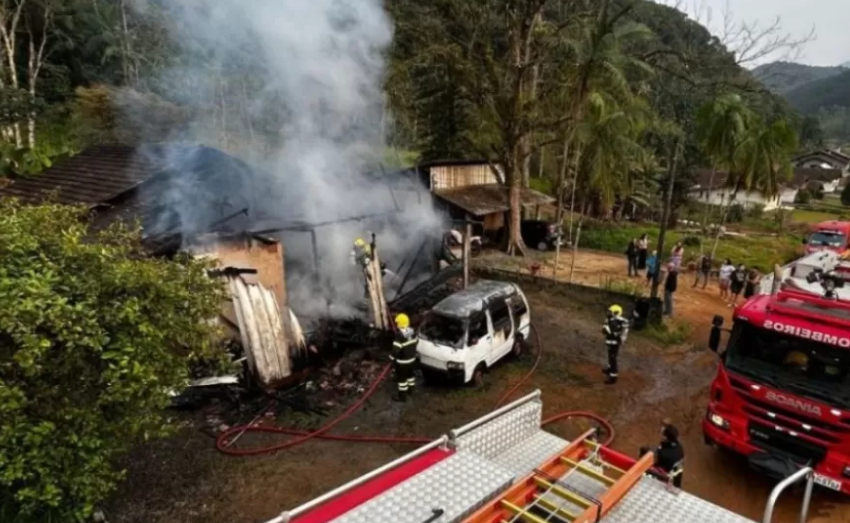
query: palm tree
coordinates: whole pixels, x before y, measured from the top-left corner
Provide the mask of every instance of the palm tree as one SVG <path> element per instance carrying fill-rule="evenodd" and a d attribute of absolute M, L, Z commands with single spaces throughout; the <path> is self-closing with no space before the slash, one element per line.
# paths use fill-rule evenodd
<path fill-rule="evenodd" d="M 756 188 L 768 196 L 772 197 L 778 195 L 780 183 L 790 178 L 792 170 L 791 165 L 791 157 L 798 147 L 798 136 L 790 124 L 784 118 L 768 124 L 758 122 L 752 127 L 739 145 L 737 153 L 738 158 L 736 162 L 739 168 L 739 179 L 736 187 Z"/>
<path fill-rule="evenodd" d="M 701 144 L 705 153 L 712 160 L 712 173 L 706 193 L 706 209 L 703 221 L 703 230 L 705 230 L 710 205 L 708 199 L 714 184 L 714 176 L 718 168 L 729 172 L 724 183 L 735 187 L 729 199 L 716 232 L 712 256 L 716 251 L 721 229 L 727 218 L 729 210 L 737 194 L 738 185 L 736 177 L 738 150 L 750 129 L 752 122 L 752 113 L 746 106 L 740 96 L 732 94 L 723 96 L 703 106 L 697 113 L 697 139 Z"/>
<path fill-rule="evenodd" d="M 645 152 L 639 141 L 640 137 L 646 126 L 647 106 L 639 100 L 630 100 L 630 104 L 622 106 L 612 97 L 600 92 L 594 92 L 588 98 L 584 113 L 586 118 L 575 128 L 575 140 L 581 156 L 577 166 L 577 174 L 573 190 L 579 185 L 578 173 L 585 174 L 583 186 L 584 194 L 583 198 L 584 203 L 591 194 L 595 196 L 603 209 L 609 210 L 618 198 L 623 200 L 629 196 L 633 188 L 632 179 L 629 174 L 643 162 Z M 570 271 L 571 282 L 583 221 L 583 214 L 579 214 Z"/>

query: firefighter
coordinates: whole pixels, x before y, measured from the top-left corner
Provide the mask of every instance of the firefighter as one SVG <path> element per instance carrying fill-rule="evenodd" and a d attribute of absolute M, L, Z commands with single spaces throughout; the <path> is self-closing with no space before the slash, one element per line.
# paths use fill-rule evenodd
<path fill-rule="evenodd" d="M 679 431 L 669 420 L 665 419 L 661 426 L 662 440 L 658 446 L 654 449 L 643 447 L 640 451 L 641 457 L 647 453 L 652 452 L 655 457 L 655 461 L 654 466 L 663 471 L 671 482 L 676 488 L 681 489 L 685 454 L 682 446 L 679 440 Z"/>
<path fill-rule="evenodd" d="M 607 350 L 608 366 L 602 372 L 607 375 L 606 384 L 616 384 L 618 376 L 618 356 L 621 345 L 625 342 L 628 332 L 628 320 L 623 317 L 623 310 L 621 306 L 614 304 L 609 307 L 606 316 L 606 320 L 603 326 L 603 333 Z"/>
<path fill-rule="evenodd" d="M 352 253 L 352 258 L 354 263 L 359 265 L 363 268 L 367 267 L 371 261 L 371 246 L 362 238 L 357 238 L 354 242 L 354 247 Z"/>
<path fill-rule="evenodd" d="M 417 355 L 418 338 L 414 330 L 410 328 L 410 321 L 408 316 L 402 313 L 397 315 L 394 320 L 397 328 L 394 339 L 391 355 L 394 366 L 395 379 L 397 386 L 397 395 L 394 399 L 402 402 L 406 401 L 407 396 L 412 395 L 415 384 L 415 378 L 414 374 Z"/>

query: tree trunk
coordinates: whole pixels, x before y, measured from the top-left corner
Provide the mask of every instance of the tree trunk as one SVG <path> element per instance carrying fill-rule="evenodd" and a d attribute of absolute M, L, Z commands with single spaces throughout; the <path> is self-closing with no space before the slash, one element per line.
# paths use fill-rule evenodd
<path fill-rule="evenodd" d="M 656 261 L 656 265 L 652 280 L 652 285 L 650 297 L 654 299 L 658 297 L 659 278 L 661 273 L 661 268 L 664 257 L 664 247 L 665 238 L 668 226 L 668 219 L 672 204 L 672 199 L 673 189 L 675 182 L 675 177 L 681 150 L 681 142 L 677 139 L 674 143 L 668 168 L 668 184 L 666 191 L 657 247 Z"/>
<path fill-rule="evenodd" d="M 711 258 L 714 259 L 719 242 L 722 231 L 722 229 L 725 225 L 731 207 L 735 201 L 738 191 L 736 187 L 730 197 L 722 215 L 720 223 L 717 228 L 714 239 L 713 247 L 711 253 Z"/>
<path fill-rule="evenodd" d="M 703 221 L 701 229 L 701 238 L 704 240 L 706 236 L 708 220 L 711 208 L 710 201 L 710 197 L 713 186 L 713 182 L 716 170 L 712 168 L 708 187 L 706 191 L 705 204 L 705 208 L 703 217 Z M 700 244 L 700 254 L 704 255 L 704 241 L 701 241 Z"/>
<path fill-rule="evenodd" d="M 569 161 L 570 141 L 567 136 L 564 141 L 562 162 L 558 177 L 556 194 L 558 199 L 557 202 L 555 222 L 557 227 L 562 229 L 563 221 L 564 204 L 566 175 L 568 168 Z M 556 244 L 553 272 L 553 279 L 557 279 L 557 272 L 559 267 L 560 249 L 560 240 Z M 571 228 L 572 222 L 572 218 L 570 221 L 569 240 L 572 241 L 572 232 Z M 572 215 L 572 207 L 570 210 Z"/>
<path fill-rule="evenodd" d="M 575 264 L 577 257 L 577 252 L 580 240 L 581 231 L 583 223 L 584 216 L 584 212 L 582 212 L 579 217 L 578 224 L 577 224 L 575 240 L 572 247 L 572 256 L 568 280 L 569 284 L 573 282 L 573 277 Z M 584 204 L 581 206 L 584 207 Z"/>
<path fill-rule="evenodd" d="M 121 45 L 122 57 L 122 65 L 125 84 L 129 85 L 133 84 L 130 63 L 131 47 L 126 11 L 126 0 L 121 0 L 120 3 L 121 21 L 122 25 L 121 29 L 122 33 Z"/>
<path fill-rule="evenodd" d="M 526 249 L 520 232 L 521 212 L 521 173 L 515 173 L 515 177 L 509 188 L 509 202 L 510 208 L 509 212 L 508 237 L 507 253 L 510 255 L 526 255 Z"/>

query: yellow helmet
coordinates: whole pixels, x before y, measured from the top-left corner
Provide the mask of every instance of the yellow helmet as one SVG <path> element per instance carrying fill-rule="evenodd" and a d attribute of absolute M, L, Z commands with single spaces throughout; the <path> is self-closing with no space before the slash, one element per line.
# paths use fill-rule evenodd
<path fill-rule="evenodd" d="M 364 247 L 366 244 L 365 240 L 362 238 L 357 238 L 354 242 L 354 246 L 360 248 Z"/>
<path fill-rule="evenodd" d="M 401 329 L 409 328 L 410 322 L 409 318 L 406 314 L 403 313 L 396 315 L 395 320 L 394 320 L 397 327 Z"/>
<path fill-rule="evenodd" d="M 608 311 L 617 316 L 622 315 L 623 311 L 622 307 L 618 305 L 614 304 L 615 305 L 611 305 L 608 309 Z"/>

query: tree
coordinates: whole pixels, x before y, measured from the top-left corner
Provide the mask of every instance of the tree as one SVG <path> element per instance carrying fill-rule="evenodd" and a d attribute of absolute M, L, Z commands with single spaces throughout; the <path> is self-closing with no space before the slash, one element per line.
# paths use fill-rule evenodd
<path fill-rule="evenodd" d="M 817 149 L 824 146 L 825 135 L 818 118 L 814 116 L 805 116 L 800 125 L 800 144 L 801 148 L 808 151 Z"/>
<path fill-rule="evenodd" d="M 714 246 L 712 250 L 712 258 L 718 244 L 722 226 L 725 222 L 728 210 L 734 202 L 739 186 L 739 181 L 736 177 L 737 167 L 736 162 L 738 149 L 750 127 L 752 118 L 751 112 L 744 104 L 740 96 L 732 94 L 723 96 L 703 106 L 697 114 L 697 135 L 706 155 L 711 159 L 713 164 L 711 185 L 713 186 L 713 173 L 718 169 L 725 169 L 728 173 L 723 182 L 735 188 L 727 204 L 715 236 Z M 705 207 L 707 214 L 709 206 Z"/>
<path fill-rule="evenodd" d="M 207 276 L 207 264 L 190 259 L 167 260 L 146 258 L 138 246 L 139 233 L 116 227 L 97 236 L 85 222 L 85 209 L 55 205 L 25 206 L 10 200 L 0 200 L 0 458 L 0 521 L 84 521 L 121 475 L 114 467 L 114 459 L 136 441 L 162 435 L 168 427 L 162 415 L 171 391 L 181 387 L 188 378 L 187 366 L 200 358 L 215 357 L 215 329 L 209 320 L 216 316 L 222 295 L 220 282 Z"/>

